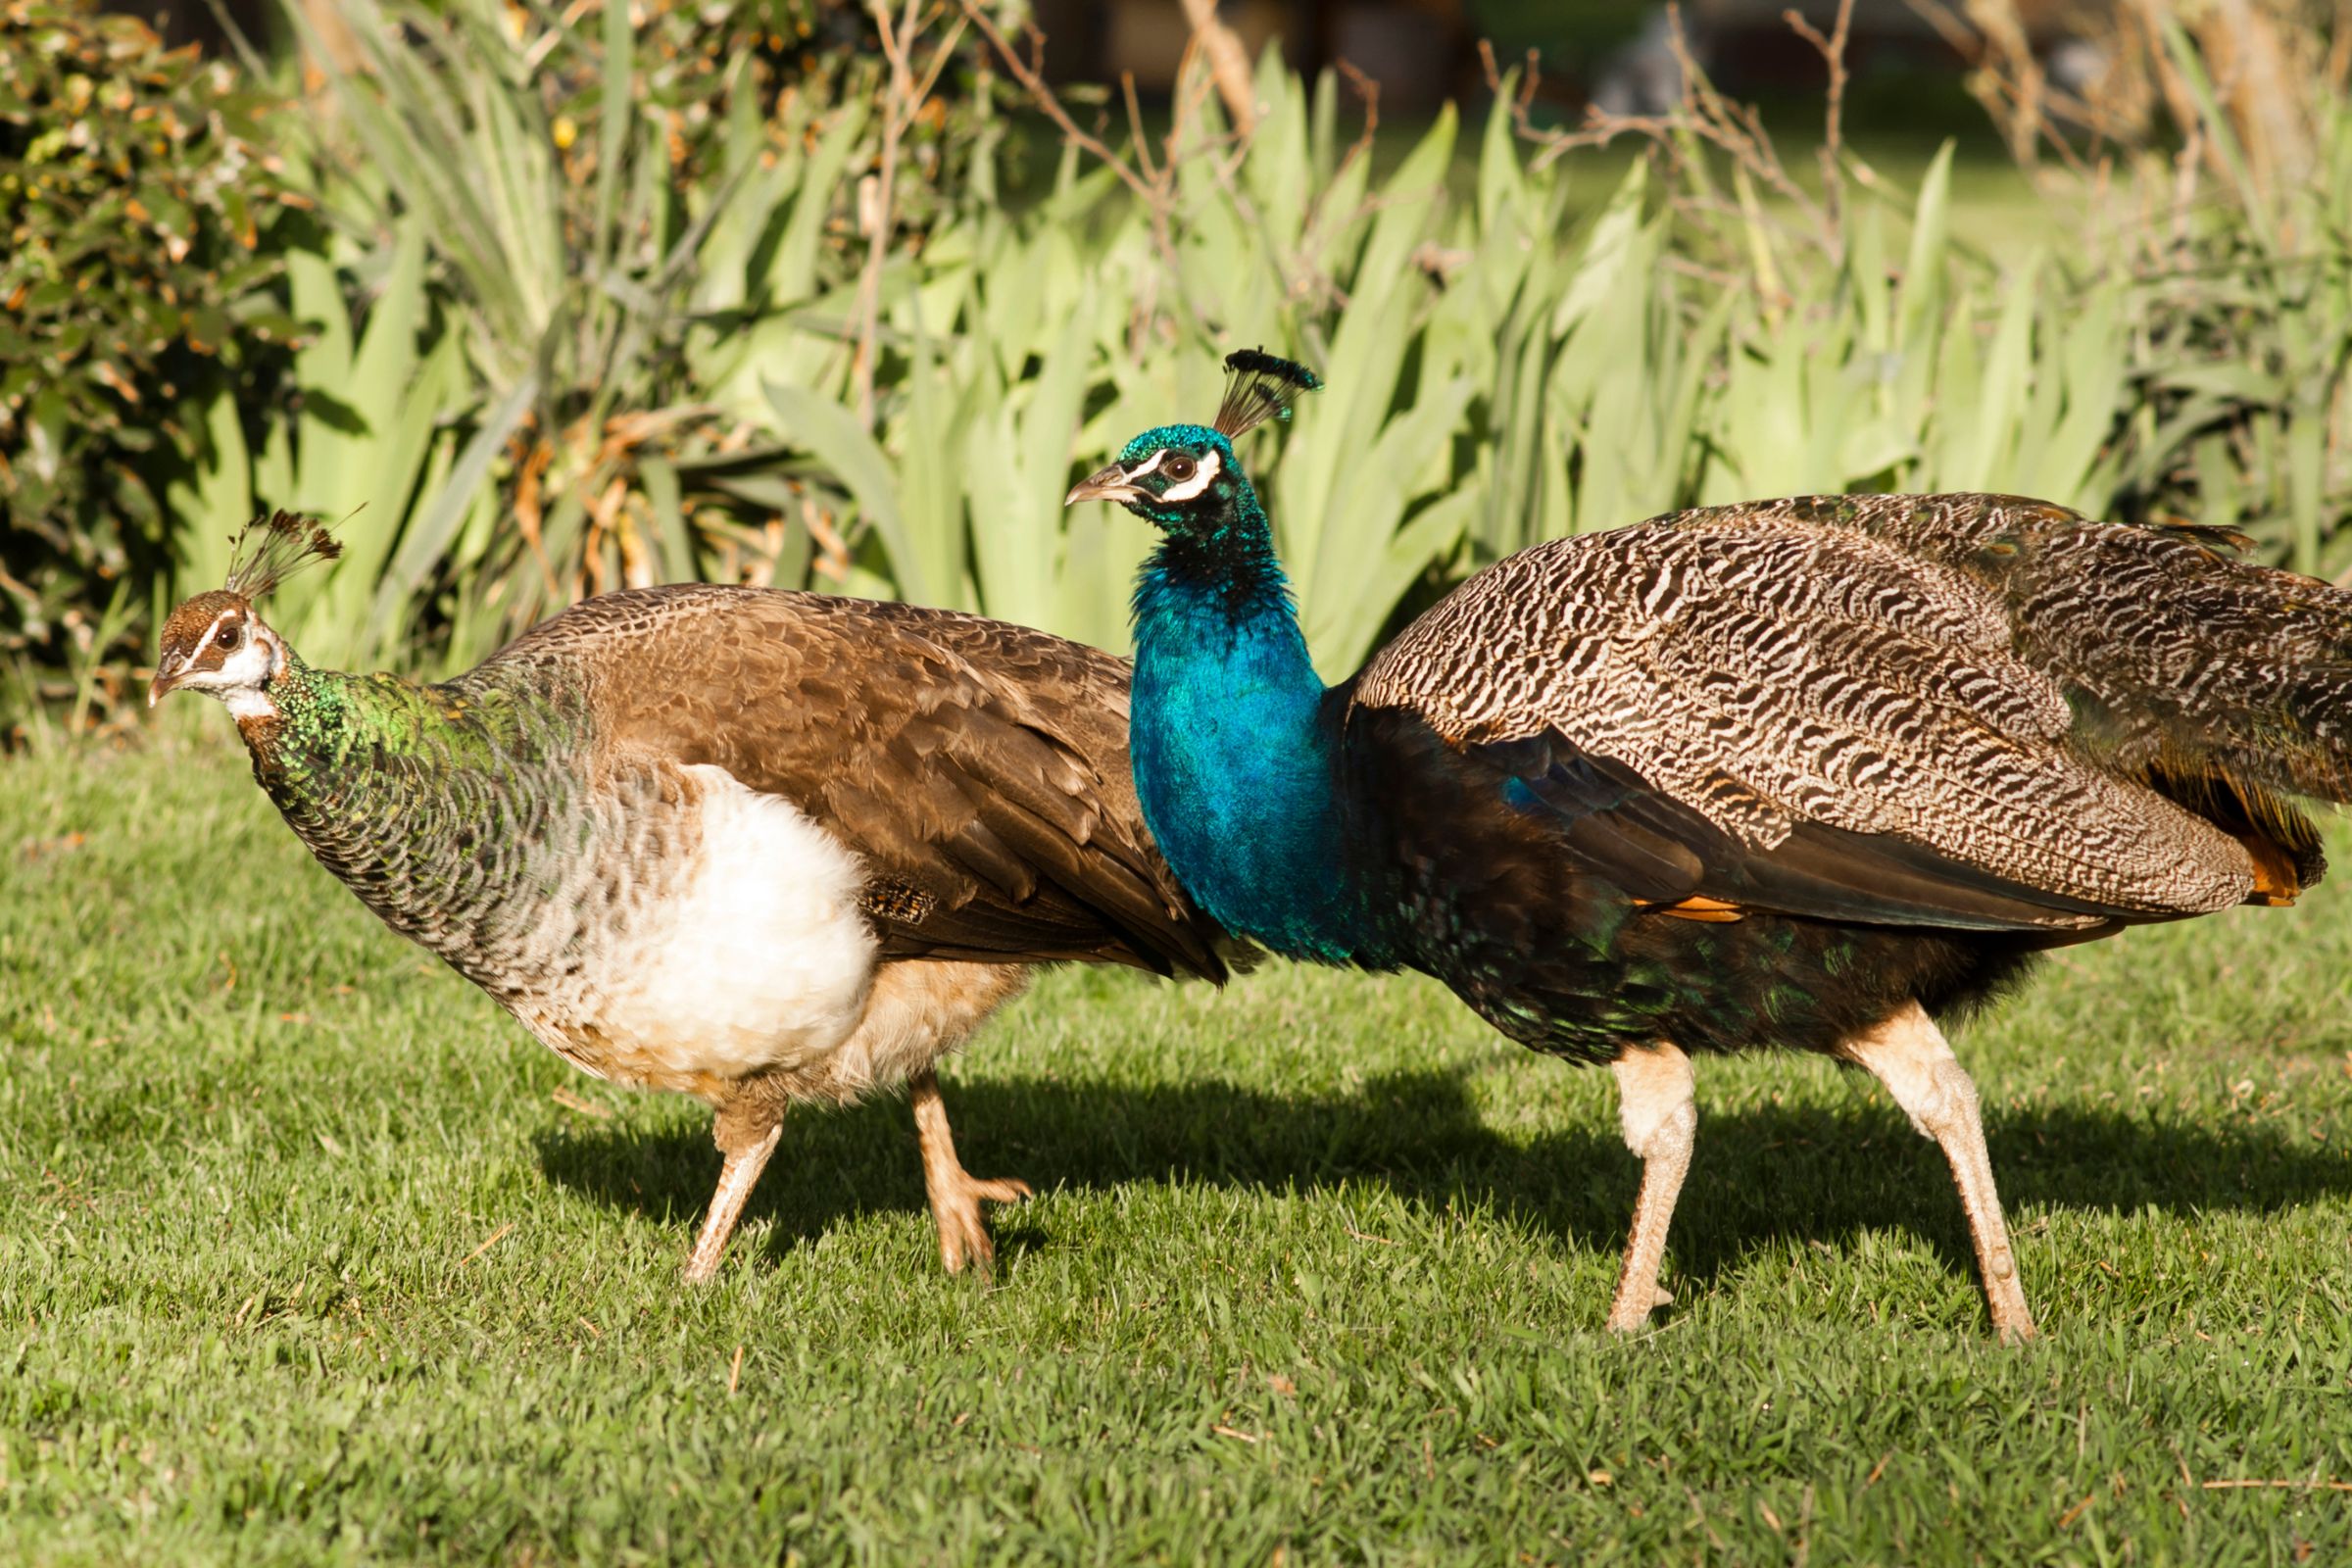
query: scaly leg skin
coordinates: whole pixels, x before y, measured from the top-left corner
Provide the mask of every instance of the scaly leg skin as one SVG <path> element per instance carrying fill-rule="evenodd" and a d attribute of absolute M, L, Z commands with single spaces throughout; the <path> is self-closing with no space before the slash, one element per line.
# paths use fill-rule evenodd
<path fill-rule="evenodd" d="M 982 1180 L 971 1177 L 959 1163 L 935 1072 L 927 1069 L 910 1080 L 909 1087 L 929 1199 L 936 1222 L 942 1262 L 950 1274 L 959 1273 L 969 1260 L 985 1278 L 993 1275 L 996 1254 L 980 1209 L 981 1201 L 1013 1202 L 1032 1196 L 1032 1188 L 1018 1180 Z"/>
<path fill-rule="evenodd" d="M 729 1240 L 753 1189 L 780 1139 L 782 1125 L 780 1113 L 768 1124 L 763 1134 L 742 1142 L 729 1137 L 737 1130 L 723 1111 L 714 1126 L 714 1134 L 726 1155 L 710 1210 L 687 1262 L 684 1275 L 687 1284 L 706 1284 L 714 1276 Z"/>
<path fill-rule="evenodd" d="M 1937 1142 L 1948 1159 L 1969 1225 L 1993 1327 L 2003 1344 L 2033 1339 L 2036 1331 L 2023 1293 L 1983 1133 L 1977 1089 L 1935 1023 L 1914 1000 L 1873 1030 L 1840 1047 L 1840 1055 L 1872 1072 L 1887 1089 L 1921 1134 Z"/>
<path fill-rule="evenodd" d="M 1692 1152 L 1696 1122 L 1691 1064 L 1686 1054 L 1668 1041 L 1630 1051 L 1611 1065 L 1621 1094 L 1621 1125 L 1628 1148 L 1643 1161 L 1643 1175 L 1607 1328 L 1628 1335 L 1643 1329 L 1654 1307 L 1672 1303 L 1673 1297 L 1657 1284 L 1667 1234 Z"/>

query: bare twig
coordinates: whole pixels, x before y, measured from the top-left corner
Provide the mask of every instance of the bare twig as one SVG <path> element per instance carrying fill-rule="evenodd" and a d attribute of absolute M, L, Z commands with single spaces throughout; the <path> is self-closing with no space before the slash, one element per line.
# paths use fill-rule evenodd
<path fill-rule="evenodd" d="M 597 1120 L 610 1120 L 612 1114 L 611 1109 L 580 1098 L 567 1089 L 560 1087 L 552 1092 L 551 1097 L 557 1103 Z"/>
<path fill-rule="evenodd" d="M 861 198 L 859 218 L 868 234 L 868 257 L 861 271 L 856 316 L 859 337 L 853 370 L 859 420 L 870 431 L 874 422 L 874 373 L 877 349 L 880 280 L 893 228 L 890 218 L 903 125 L 898 107 L 911 87 L 912 75 L 885 0 L 868 0 L 890 69 L 881 144 L 870 211 Z M 915 24 L 915 0 L 906 0 L 905 28 L 910 32 Z"/>
<path fill-rule="evenodd" d="M 1845 56 L 1854 0 L 1840 0 L 1832 32 L 1826 37 L 1792 7 L 1784 12 L 1784 21 L 1822 56 L 1829 74 L 1824 141 L 1819 151 L 1828 222 L 1832 234 L 1842 236 L 1842 105 L 1849 78 Z"/>
<path fill-rule="evenodd" d="M 958 0 L 965 17 L 983 34 L 1035 107 L 1052 121 L 1067 142 L 1109 166 L 1133 193 L 1150 203 L 1160 197 L 1154 185 L 1102 141 L 1079 126 L 1043 77 L 1039 57 L 1043 39 L 1032 30 L 1032 58 L 1024 60 L 975 0 Z"/>
<path fill-rule="evenodd" d="M 1539 170 L 1573 149 L 1606 145 L 1621 136 L 1640 136 L 1680 178 L 1673 201 L 1687 216 L 1715 216 L 1727 226 L 1710 225 L 1708 230 L 1726 249 L 1744 253 L 1757 287 L 1769 302 L 1782 298 L 1779 270 L 1765 242 L 1767 232 L 1790 226 L 1755 199 L 1758 188 L 1770 191 L 1798 220 L 1796 226 L 1818 250 L 1834 259 L 1840 254 L 1841 232 L 1835 216 L 1792 180 L 1756 110 L 1731 101 L 1713 87 L 1690 50 L 1678 8 L 1669 6 L 1669 44 L 1683 73 L 1684 100 L 1665 115 L 1620 115 L 1590 108 L 1581 128 L 1571 131 L 1535 127 L 1529 115 L 1540 79 L 1532 52 L 1517 91 L 1507 99 L 1517 134 L 1540 149 L 1531 164 Z M 1725 204 L 1712 195 L 1712 179 L 1701 162 L 1708 148 L 1729 160 L 1736 204 Z M 1491 88 L 1501 96 L 1500 74 L 1491 48 L 1480 49 Z"/>
<path fill-rule="evenodd" d="M 539 67 L 592 10 L 596 9 L 606 0 L 573 0 L 523 52 L 522 65 L 525 77 L 535 75 Z M 341 7 L 317 0 L 304 0 L 304 11 L 315 19 L 339 12 Z M 347 48 L 352 37 L 349 23 L 337 16 L 335 24 Z M 348 71 L 339 58 L 338 71 Z"/>
<path fill-rule="evenodd" d="M 1237 35 L 1218 18 L 1216 0 L 1181 0 L 1194 36 L 1204 55 L 1235 129 L 1245 135 L 1254 130 L 1257 116 L 1252 76 L 1248 56 Z"/>
<path fill-rule="evenodd" d="M 510 1234 L 514 1228 L 513 1221 L 502 1225 L 489 1237 L 458 1263 L 459 1268 L 465 1267 L 487 1251 L 490 1248 Z"/>
<path fill-rule="evenodd" d="M 1133 73 L 1122 71 L 1120 79 L 1129 124 L 1130 144 L 1134 147 L 1137 160 L 1146 176 L 1156 184 L 1158 175 L 1152 163 Z"/>
<path fill-rule="evenodd" d="M 2046 74 L 2035 58 L 2023 22 L 2011 0 L 1967 0 L 1966 13 L 1984 38 L 1987 56 L 1998 68 L 1982 75 L 1987 85 L 1997 84 L 2008 92 L 2015 106 L 2005 124 L 2012 155 L 2021 167 L 2031 168 L 2046 122 Z"/>
<path fill-rule="evenodd" d="M 1336 61 L 1336 67 L 1342 77 L 1360 98 L 1364 108 L 1364 122 L 1358 136 L 1340 161 L 1339 169 L 1345 170 L 1371 151 L 1379 122 L 1379 83 L 1348 60 L 1343 58 Z"/>
<path fill-rule="evenodd" d="M 867 0 L 889 68 L 880 149 L 871 211 L 862 214 L 868 230 L 868 254 L 861 275 L 856 316 L 858 337 L 853 375 L 860 422 L 870 430 L 875 421 L 874 379 L 878 354 L 880 284 L 894 231 L 895 181 L 906 130 L 913 124 L 953 54 L 966 22 L 959 17 L 935 48 L 927 67 L 918 77 L 913 65 L 914 43 L 929 19 L 920 8 L 920 0 L 906 0 L 895 26 L 886 0 Z"/>
<path fill-rule="evenodd" d="M 838 583 L 847 583 L 852 564 L 852 554 L 847 541 L 835 527 L 829 514 L 817 506 L 813 499 L 804 494 L 801 499 L 802 521 L 816 549 L 816 557 L 810 567 L 819 575 Z"/>

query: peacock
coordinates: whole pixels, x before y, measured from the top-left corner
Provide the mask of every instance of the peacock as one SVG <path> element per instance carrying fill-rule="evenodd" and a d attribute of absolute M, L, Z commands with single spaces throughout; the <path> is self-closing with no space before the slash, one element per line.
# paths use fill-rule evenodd
<path fill-rule="evenodd" d="M 436 954 L 579 1069 L 623 1085 L 681 1092 L 710 1102 L 723 1168 L 685 1276 L 709 1281 L 794 1103 L 846 1103 L 879 1088 L 908 1085 L 942 1261 L 951 1273 L 995 1261 L 980 1204 L 1028 1197 L 1025 1182 L 972 1178 L 958 1160 L 934 1069 L 1041 965 L 1082 960 L 1221 981 L 1242 951 L 1186 899 L 1143 826 L 1126 760 L 1127 668 L 1121 660 L 1037 631 L 942 610 L 741 586 L 676 584 L 594 597 L 540 624 L 470 671 L 441 685 L 311 667 L 256 608 L 294 569 L 335 557 L 338 545 L 318 523 L 279 512 L 244 530 L 224 587 L 189 598 L 167 618 L 149 705 L 182 688 L 219 697 L 234 716 L 258 782 L 313 855 L 388 925 Z"/>
<path fill-rule="evenodd" d="M 1510 1039 L 1615 1073 L 1624 1138 L 1643 1171 L 1608 1326 L 1632 1333 L 1672 1298 L 1658 1288 L 1666 1236 L 1696 1134 L 1691 1055 L 1772 1046 L 1821 1052 L 1871 1072 L 1950 1161 L 1995 1329 L 2007 1341 L 2034 1334 L 1982 1130 L 1976 1090 L 1939 1027 L 2020 982 L 2045 949 L 2242 904 L 2288 905 L 2326 866 L 2299 796 L 2343 801 L 2352 785 L 2352 592 L 2238 559 L 2246 540 L 2215 527 L 2117 525 L 2027 498 L 1982 494 L 1806 497 L 1701 509 L 1533 547 L 1485 567 L 1408 624 L 1353 676 L 1327 690 L 1311 664 L 1264 509 L 1236 456 L 1235 440 L 1320 383 L 1299 365 L 1243 351 L 1214 421 L 1150 429 L 1068 495 L 1117 502 L 1160 530 L 1136 582 L 1131 751 L 1144 816 L 1187 892 L 1224 927 L 1297 959 L 1432 973 Z"/>

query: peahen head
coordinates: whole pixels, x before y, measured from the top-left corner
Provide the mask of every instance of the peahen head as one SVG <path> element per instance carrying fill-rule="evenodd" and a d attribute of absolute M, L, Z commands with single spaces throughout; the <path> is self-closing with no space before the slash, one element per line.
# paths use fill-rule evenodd
<path fill-rule="evenodd" d="M 1092 499 L 1118 503 L 1176 538 L 1211 538 L 1245 517 L 1264 521 L 1254 494 L 1234 451 L 1233 440 L 1267 419 L 1288 417 L 1291 403 L 1298 393 L 1320 389 L 1320 379 L 1302 367 L 1253 349 L 1228 355 L 1229 386 L 1213 423 L 1207 426 L 1186 423 L 1158 426 L 1132 439 L 1114 462 L 1092 474 L 1069 492 L 1065 506 Z"/>
<path fill-rule="evenodd" d="M 238 534 L 225 586 L 195 595 L 173 610 L 164 623 L 156 672 L 148 693 L 151 707 L 171 692 L 183 689 L 202 691 L 220 698 L 238 718 L 267 716 L 276 711 L 267 693 L 270 682 L 287 666 L 287 645 L 261 617 L 255 603 L 305 564 L 336 559 L 341 548 L 318 522 L 279 511 L 250 524 Z"/>

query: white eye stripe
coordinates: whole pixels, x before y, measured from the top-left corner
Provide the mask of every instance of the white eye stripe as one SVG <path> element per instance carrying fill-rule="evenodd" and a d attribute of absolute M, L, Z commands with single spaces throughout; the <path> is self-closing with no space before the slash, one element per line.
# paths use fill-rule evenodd
<path fill-rule="evenodd" d="M 1161 462 L 1168 454 L 1168 449 L 1163 448 L 1156 451 L 1140 466 L 1126 473 L 1126 482 L 1133 483 L 1156 471 Z"/>
<path fill-rule="evenodd" d="M 1200 455 L 1196 473 L 1192 478 L 1162 491 L 1161 500 L 1179 502 L 1192 500 L 1200 496 L 1217 476 L 1221 468 L 1221 459 L 1212 449 Z"/>

